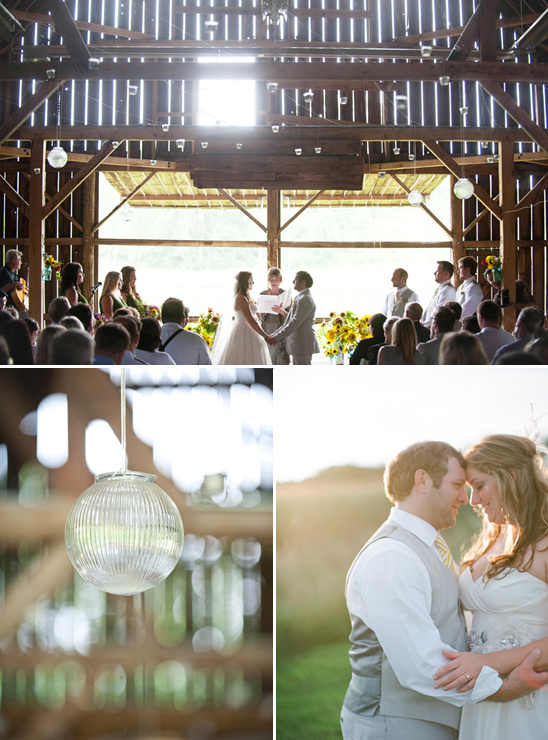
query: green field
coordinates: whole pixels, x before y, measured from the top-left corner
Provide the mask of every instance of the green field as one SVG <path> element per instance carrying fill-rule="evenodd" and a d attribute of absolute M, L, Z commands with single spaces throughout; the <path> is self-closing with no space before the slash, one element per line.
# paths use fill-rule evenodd
<path fill-rule="evenodd" d="M 327 740 L 340 737 L 339 712 L 350 675 L 347 656 L 350 625 L 344 597 L 345 576 L 356 554 L 389 513 L 390 505 L 383 492 L 382 471 L 349 467 L 330 469 L 307 481 L 277 485 L 276 495 L 277 547 L 277 740 L 300 738 Z M 455 557 L 459 556 L 463 543 L 469 540 L 479 522 L 470 506 L 461 507 L 456 528 L 444 533 Z"/>

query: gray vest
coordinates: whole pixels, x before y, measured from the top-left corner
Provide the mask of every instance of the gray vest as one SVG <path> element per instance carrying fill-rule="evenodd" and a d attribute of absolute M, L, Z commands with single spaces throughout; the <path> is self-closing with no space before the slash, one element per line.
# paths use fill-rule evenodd
<path fill-rule="evenodd" d="M 461 709 L 450 704 L 403 687 L 399 682 L 383 651 L 375 633 L 356 615 L 350 614 L 352 627 L 350 637 L 352 645 L 349 654 L 352 671 L 352 678 L 344 700 L 344 706 L 349 712 L 372 716 L 378 708 L 381 715 L 418 719 L 435 722 L 458 729 Z M 389 537 L 405 543 L 416 553 L 428 571 L 432 587 L 432 597 L 431 616 L 439 631 L 443 641 L 459 651 L 466 651 L 466 637 L 464 622 L 459 603 L 457 581 L 441 560 L 420 539 L 404 528 L 391 523 L 385 523 L 366 544 L 351 566 L 349 576 L 361 554 L 371 543 L 382 538 Z"/>
<path fill-rule="evenodd" d="M 393 305 L 391 316 L 396 316 L 403 319 L 404 315 L 407 301 L 412 292 L 410 288 L 406 286 L 406 288 L 401 291 L 399 297 L 398 302 Z"/>

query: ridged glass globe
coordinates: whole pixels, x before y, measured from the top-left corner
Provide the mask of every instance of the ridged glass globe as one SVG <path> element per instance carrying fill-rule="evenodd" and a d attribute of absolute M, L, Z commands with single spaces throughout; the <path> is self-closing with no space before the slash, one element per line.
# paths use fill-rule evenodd
<path fill-rule="evenodd" d="M 59 146 L 54 146 L 50 151 L 47 156 L 47 160 L 51 166 L 57 169 L 64 167 L 68 160 L 68 156 L 66 152 L 63 148 Z"/>
<path fill-rule="evenodd" d="M 461 199 L 469 199 L 473 195 L 474 191 L 474 185 L 472 181 L 467 178 L 461 178 L 454 184 L 453 191 L 455 196 Z"/>
<path fill-rule="evenodd" d="M 137 472 L 128 471 L 117 473 L 107 473 L 96 476 L 96 482 L 81 495 L 71 509 L 65 526 L 65 537 L 68 554 L 74 567 L 84 580 L 109 593 L 123 595 L 136 594 L 151 588 L 167 578 L 178 562 L 182 551 L 184 534 L 181 516 L 173 501 L 155 482 L 156 476 Z"/>

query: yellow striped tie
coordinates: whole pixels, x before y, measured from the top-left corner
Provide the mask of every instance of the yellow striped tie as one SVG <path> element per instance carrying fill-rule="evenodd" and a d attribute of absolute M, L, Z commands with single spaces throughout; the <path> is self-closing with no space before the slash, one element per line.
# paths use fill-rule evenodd
<path fill-rule="evenodd" d="M 449 548 L 446 542 L 442 536 L 438 533 L 435 539 L 435 544 L 437 548 L 440 553 L 442 561 L 451 572 L 452 574 L 456 575 L 456 565 Z"/>

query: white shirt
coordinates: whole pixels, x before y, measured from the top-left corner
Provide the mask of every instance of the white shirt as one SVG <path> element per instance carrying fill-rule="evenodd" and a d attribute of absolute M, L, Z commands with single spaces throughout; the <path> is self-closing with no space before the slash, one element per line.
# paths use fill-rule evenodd
<path fill-rule="evenodd" d="M 165 350 L 172 358 L 177 365 L 211 365 L 211 359 L 207 345 L 204 339 L 196 333 L 189 330 L 184 329 L 166 345 Z M 173 322 L 167 322 L 162 326 L 161 335 L 162 344 L 165 344 L 166 340 L 177 331 L 183 327 Z"/>
<path fill-rule="evenodd" d="M 470 277 L 463 282 L 457 289 L 456 294 L 456 300 L 462 307 L 462 318 L 476 314 L 475 313 L 477 308 L 483 299 L 483 293 L 475 277 Z"/>
<path fill-rule="evenodd" d="M 456 293 L 455 289 L 449 280 L 440 284 L 434 293 L 430 302 L 426 310 L 423 315 L 421 322 L 425 326 L 430 327 L 435 314 L 438 308 L 443 305 L 448 301 L 454 301 Z"/>
<path fill-rule="evenodd" d="M 404 687 L 458 706 L 476 703 L 495 693 L 503 683 L 495 670 L 484 666 L 472 691 L 459 694 L 454 690 L 433 689 L 433 675 L 447 660 L 442 653 L 443 649 L 453 650 L 453 647 L 444 643 L 430 615 L 432 589 L 429 575 L 419 556 L 405 543 L 391 538 L 382 538 L 369 546 L 360 554 L 351 571 L 347 586 L 347 599 L 349 611 L 357 616 L 374 631 L 399 681 Z M 389 520 L 409 530 L 441 557 L 434 542 L 437 532 L 433 527 L 423 520 L 395 507 L 391 512 Z"/>
<path fill-rule="evenodd" d="M 167 352 L 155 351 L 149 351 L 138 349 L 136 349 L 134 355 L 138 359 L 143 361 L 151 365 L 174 365 L 175 363 L 171 356 Z"/>
<path fill-rule="evenodd" d="M 405 309 L 409 303 L 420 303 L 418 295 L 409 289 L 407 285 L 400 289 L 395 289 L 387 295 L 384 302 L 383 313 L 388 319 L 392 316 L 404 317 Z M 402 294 L 406 294 L 404 298 L 401 298 Z"/>

